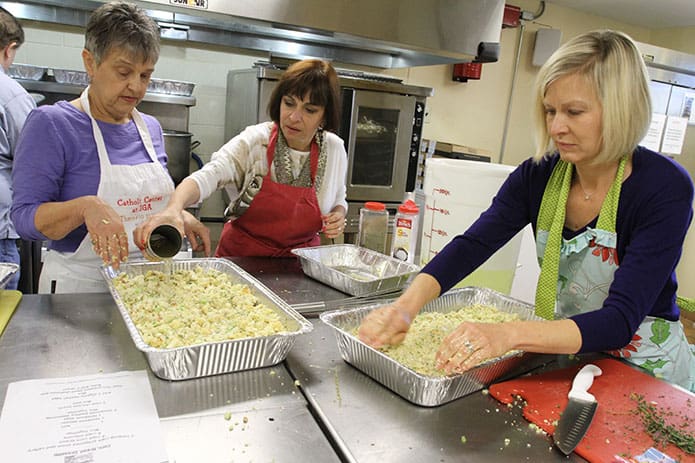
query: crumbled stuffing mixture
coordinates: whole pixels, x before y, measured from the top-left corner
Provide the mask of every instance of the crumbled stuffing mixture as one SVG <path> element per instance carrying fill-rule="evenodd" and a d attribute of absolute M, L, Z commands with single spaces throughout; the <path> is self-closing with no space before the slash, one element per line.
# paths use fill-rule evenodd
<path fill-rule="evenodd" d="M 445 376 L 444 370 L 438 370 L 435 366 L 435 355 L 447 335 L 461 323 L 466 322 L 498 323 L 520 319 L 518 314 L 501 311 L 495 307 L 478 304 L 474 304 L 451 312 L 429 312 L 421 313 L 414 319 L 406 337 L 402 343 L 396 346 L 389 346 L 382 349 L 384 353 L 399 363 L 423 375 L 437 377 Z"/>
<path fill-rule="evenodd" d="M 286 331 L 278 313 L 261 303 L 246 284 L 234 284 L 224 272 L 199 267 L 192 270 L 181 270 L 168 274 L 158 271 L 149 271 L 141 275 L 122 274 L 115 278 L 113 283 L 129 314 L 144 341 L 154 348 L 172 348 L 212 342 L 273 335 Z"/>

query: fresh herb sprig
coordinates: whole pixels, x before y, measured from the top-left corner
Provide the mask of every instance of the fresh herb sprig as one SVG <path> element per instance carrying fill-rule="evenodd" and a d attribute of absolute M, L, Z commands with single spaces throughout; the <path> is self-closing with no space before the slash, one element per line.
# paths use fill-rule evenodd
<path fill-rule="evenodd" d="M 638 404 L 635 413 L 639 414 L 647 432 L 656 444 L 663 446 L 670 443 L 676 446 L 683 451 L 690 454 L 695 454 L 695 436 L 684 429 L 688 422 L 685 418 L 682 427 L 683 429 L 666 423 L 663 412 L 660 412 L 654 404 L 648 403 L 642 395 L 631 393 L 630 398 Z M 669 412 L 669 416 L 673 416 L 673 412 Z"/>

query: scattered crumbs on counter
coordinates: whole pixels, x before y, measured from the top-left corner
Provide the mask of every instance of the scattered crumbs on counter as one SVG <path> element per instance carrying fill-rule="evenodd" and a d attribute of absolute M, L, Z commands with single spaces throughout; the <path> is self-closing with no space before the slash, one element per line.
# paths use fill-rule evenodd
<path fill-rule="evenodd" d="M 228 431 L 233 431 L 234 429 L 234 425 L 230 425 L 228 429 L 230 430 Z"/>
<path fill-rule="evenodd" d="M 531 443 L 527 443 L 526 446 L 527 448 L 531 448 Z"/>
<path fill-rule="evenodd" d="M 209 396 L 209 397 L 213 398 L 211 397 L 214 397 L 214 393 L 210 393 Z"/>
<path fill-rule="evenodd" d="M 465 435 L 462 435 L 461 438 L 461 442 L 462 444 L 466 444 L 467 440 L 467 439 Z"/>
<path fill-rule="evenodd" d="M 297 378 L 294 382 L 294 386 L 297 387 L 298 387 L 302 384 L 301 383 Z"/>
<path fill-rule="evenodd" d="M 337 368 L 334 368 L 333 371 L 334 381 L 335 385 L 336 397 L 339 409 L 341 406 L 342 408 L 342 398 L 340 389 L 340 385 L 339 381 L 338 372 Z"/>
<path fill-rule="evenodd" d="M 226 412 L 224 415 L 224 419 L 228 421 L 230 420 L 232 416 L 231 412 Z"/>
<path fill-rule="evenodd" d="M 481 390 L 482 395 L 489 395 L 489 389 L 485 388 Z"/>
<path fill-rule="evenodd" d="M 246 416 L 244 416 L 242 420 L 244 424 L 247 424 L 248 422 L 248 417 Z"/>
<path fill-rule="evenodd" d="M 270 370 L 269 374 L 272 376 L 275 376 L 276 375 L 276 371 L 274 370 Z"/>
<path fill-rule="evenodd" d="M 510 438 L 505 438 L 504 441 L 505 448 L 507 445 L 508 447 L 511 441 Z"/>

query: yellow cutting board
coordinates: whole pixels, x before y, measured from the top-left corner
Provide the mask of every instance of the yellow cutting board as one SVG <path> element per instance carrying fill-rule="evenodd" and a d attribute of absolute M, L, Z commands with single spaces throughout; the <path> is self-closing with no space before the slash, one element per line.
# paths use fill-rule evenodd
<path fill-rule="evenodd" d="M 22 293 L 17 290 L 0 290 L 0 335 L 1 335 L 15 310 L 17 307 L 22 297 Z"/>

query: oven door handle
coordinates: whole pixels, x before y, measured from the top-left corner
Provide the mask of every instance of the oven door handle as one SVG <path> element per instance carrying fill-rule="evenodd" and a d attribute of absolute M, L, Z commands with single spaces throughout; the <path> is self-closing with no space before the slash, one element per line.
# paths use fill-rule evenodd
<path fill-rule="evenodd" d="M 347 154 L 352 152 L 350 144 L 353 138 L 351 133 L 355 124 L 352 123 L 353 119 L 355 116 L 355 89 L 343 87 L 341 90 L 342 96 L 342 112 L 340 128 L 340 135 L 344 142 L 345 147 Z"/>

